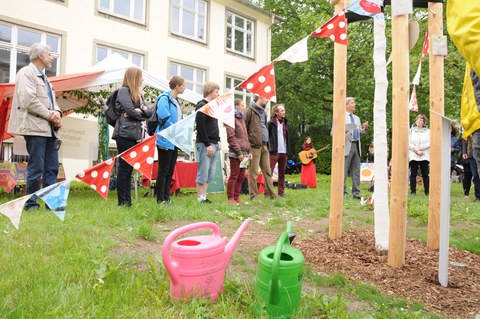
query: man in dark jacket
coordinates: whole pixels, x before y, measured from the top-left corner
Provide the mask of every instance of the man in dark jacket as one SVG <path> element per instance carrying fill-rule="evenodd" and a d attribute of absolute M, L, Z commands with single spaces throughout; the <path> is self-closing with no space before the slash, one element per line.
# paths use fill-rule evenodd
<path fill-rule="evenodd" d="M 202 203 L 211 203 L 211 201 L 206 198 L 208 187 L 208 183 L 214 179 L 216 166 L 216 157 L 217 151 L 221 150 L 221 146 L 217 119 L 209 116 L 202 112 L 197 112 L 195 121 L 197 130 L 196 141 L 196 146 L 199 163 L 196 180 L 198 201 Z M 196 111 L 216 98 L 219 94 L 219 84 L 212 82 L 206 82 L 203 86 L 203 94 L 204 98 L 197 103 Z"/>
<path fill-rule="evenodd" d="M 284 196 L 285 177 L 286 164 L 287 164 L 289 148 L 289 135 L 288 122 L 286 118 L 286 114 L 284 104 L 278 104 L 273 109 L 274 115 L 268 123 L 269 146 L 270 160 L 270 167 L 273 174 L 273 172 L 276 164 L 278 163 L 278 195 L 282 197 Z"/>
<path fill-rule="evenodd" d="M 245 112 L 245 121 L 250 144 L 252 149 L 252 159 L 249 171 L 249 192 L 251 200 L 255 200 L 258 195 L 257 179 L 260 168 L 264 176 L 265 182 L 265 197 L 273 199 L 277 198 L 273 185 L 272 176 L 270 165 L 270 155 L 268 149 L 268 135 L 267 122 L 266 105 L 269 101 L 263 97 L 255 96 L 251 104 Z"/>

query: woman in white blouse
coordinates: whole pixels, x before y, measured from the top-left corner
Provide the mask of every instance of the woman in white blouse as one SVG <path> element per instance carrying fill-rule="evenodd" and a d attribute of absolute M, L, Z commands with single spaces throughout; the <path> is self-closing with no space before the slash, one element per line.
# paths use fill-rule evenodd
<path fill-rule="evenodd" d="M 420 114 L 416 118 L 415 125 L 410 129 L 409 140 L 409 156 L 410 178 L 410 187 L 412 196 L 416 194 L 416 179 L 419 165 L 420 166 L 423 182 L 425 194 L 428 196 L 429 192 L 429 166 L 430 152 L 429 154 L 430 146 L 430 133 L 429 129 L 425 127 L 427 123 L 426 115 Z"/>

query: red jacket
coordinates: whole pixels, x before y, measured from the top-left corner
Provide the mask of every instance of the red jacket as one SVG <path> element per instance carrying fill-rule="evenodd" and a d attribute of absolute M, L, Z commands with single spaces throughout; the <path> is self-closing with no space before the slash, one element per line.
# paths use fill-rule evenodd
<path fill-rule="evenodd" d="M 227 139 L 229 146 L 229 151 L 231 157 L 234 153 L 237 157 L 243 153 L 250 153 L 251 149 L 249 141 L 245 122 L 242 115 L 235 113 L 235 128 L 228 126 L 226 127 L 227 135 Z"/>

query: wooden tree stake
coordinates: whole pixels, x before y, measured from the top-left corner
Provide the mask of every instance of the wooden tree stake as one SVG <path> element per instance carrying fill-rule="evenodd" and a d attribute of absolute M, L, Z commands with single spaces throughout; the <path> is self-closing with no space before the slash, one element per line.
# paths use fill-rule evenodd
<path fill-rule="evenodd" d="M 344 162 L 345 158 L 344 154 L 345 140 L 345 119 L 346 97 L 346 66 L 347 46 L 335 43 L 334 46 L 334 77 L 333 118 L 333 130 L 332 153 L 331 176 L 331 188 L 330 195 L 331 201 L 329 223 L 329 237 L 333 239 L 339 239 L 342 235 L 342 220 L 344 185 Z M 344 0 L 339 0 L 334 8 L 337 13 L 344 8 Z"/>
<path fill-rule="evenodd" d="M 392 83 L 392 171 L 391 183 L 390 216 L 389 248 L 388 255 L 388 265 L 395 268 L 403 267 L 405 260 L 406 225 L 408 188 L 408 151 L 409 129 L 409 112 L 408 108 L 409 100 L 409 42 L 408 15 L 392 16 L 392 58 L 393 56 L 392 71 L 393 76 Z"/>
<path fill-rule="evenodd" d="M 438 116 L 430 115 L 430 180 L 429 203 L 428 226 L 427 246 L 432 249 L 439 250 L 440 224 L 441 200 L 441 189 L 442 183 L 449 183 L 449 180 L 442 180 L 442 172 L 441 157 L 442 145 L 441 141 L 442 125 L 442 119 Z M 428 24 L 430 48 L 429 62 L 430 90 L 430 110 L 436 112 L 441 115 L 444 115 L 444 57 L 440 55 L 433 55 L 432 40 L 435 35 L 443 35 L 443 3 L 437 3 L 429 2 L 428 7 Z M 445 145 L 442 147 L 449 147 L 449 145 Z"/>

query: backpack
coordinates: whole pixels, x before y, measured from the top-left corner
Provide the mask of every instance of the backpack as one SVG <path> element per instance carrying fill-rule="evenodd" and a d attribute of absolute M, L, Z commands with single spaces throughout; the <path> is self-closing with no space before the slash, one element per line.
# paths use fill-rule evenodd
<path fill-rule="evenodd" d="M 155 132 L 158 125 L 157 106 L 156 104 L 152 115 L 148 118 L 146 122 L 147 128 L 147 133 L 151 136 L 155 135 Z M 157 102 L 158 104 L 158 99 Z"/>
<path fill-rule="evenodd" d="M 104 105 L 104 114 L 109 125 L 113 127 L 115 127 L 117 120 L 118 119 L 120 115 L 116 107 L 116 103 L 118 92 L 121 89 L 116 89 L 118 90 L 113 91 L 106 101 L 106 109 Z"/>
<path fill-rule="evenodd" d="M 146 122 L 147 128 L 147 133 L 151 136 L 155 135 L 156 128 L 160 125 L 163 127 L 170 117 L 166 117 L 168 118 L 162 120 L 160 124 L 157 114 L 157 106 L 160 99 L 160 98 L 165 95 L 161 95 L 157 98 L 153 114 L 150 117 Z M 170 100 L 168 100 L 169 108 L 170 110 Z"/>

